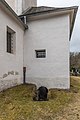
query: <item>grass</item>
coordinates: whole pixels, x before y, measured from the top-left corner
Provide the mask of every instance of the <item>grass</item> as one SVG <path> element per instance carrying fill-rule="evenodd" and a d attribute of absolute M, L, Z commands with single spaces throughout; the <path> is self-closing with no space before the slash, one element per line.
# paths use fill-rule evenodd
<path fill-rule="evenodd" d="M 35 85 L 22 85 L 14 87 L 10 89 L 8 89 L 2 92 L 0 92 L 0 120 L 53 120 L 54 116 L 64 108 L 62 107 L 66 107 L 69 103 L 74 101 L 75 97 L 75 94 L 80 92 L 80 77 L 71 77 L 71 89 L 69 90 L 64 90 L 50 89 L 48 94 L 49 100 L 50 101 L 41 102 L 37 101 L 33 101 L 32 98 L 32 97 L 34 94 L 35 89 Z"/>

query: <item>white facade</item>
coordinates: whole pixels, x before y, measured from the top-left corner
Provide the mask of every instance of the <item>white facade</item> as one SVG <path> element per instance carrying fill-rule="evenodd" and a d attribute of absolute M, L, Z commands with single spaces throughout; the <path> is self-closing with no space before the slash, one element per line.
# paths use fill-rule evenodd
<path fill-rule="evenodd" d="M 0 90 L 2 90 L 8 88 L 12 86 L 16 86 L 15 85 L 23 83 L 23 37 L 24 31 L 22 27 L 15 18 L 16 17 L 12 17 L 14 16 L 9 14 L 12 14 L 1 6 L 0 7 Z M 11 29 L 15 31 L 16 36 L 15 41 L 16 42 L 15 49 L 15 53 L 13 54 L 11 54 L 5 51 L 7 51 L 7 26 L 11 28 Z"/>
<path fill-rule="evenodd" d="M 20 17 L 24 22 L 24 18 L 26 19 L 27 25 L 23 23 L 20 19 L 4 0 L 1 0 L 0 3 L 0 54 L 0 91 L 15 85 L 22 84 L 23 82 L 23 76 L 25 79 L 23 72 L 23 67 L 26 67 L 26 83 L 32 83 L 37 85 L 37 87 L 44 86 L 48 88 L 52 88 L 69 89 L 70 87 L 69 63 L 69 42 L 72 32 L 77 11 L 78 7 L 63 8 L 59 9 L 46 7 L 38 7 L 40 8 L 34 7 L 30 8 L 27 15 L 25 16 L 24 12 Z M 36 54 L 36 50 L 42 50 L 46 51 L 46 57 L 42 58 L 37 58 Z M 23 8 L 19 6 L 22 4 L 21 0 L 17 2 L 21 3 L 16 5 L 20 5 L 16 8 L 21 11 L 20 9 L 24 9 Z M 31 3 L 27 0 L 24 0 L 27 2 L 25 3 L 29 2 L 29 6 L 32 2 Z M 13 3 L 15 4 L 15 0 Z M 28 28 L 27 30 L 25 29 Z"/>
<path fill-rule="evenodd" d="M 6 0 L 6 1 L 17 14 L 20 15 L 22 12 L 28 8 L 33 6 L 37 6 L 37 0 Z"/>
<path fill-rule="evenodd" d="M 15 0 L 5 0 L 11 7 L 12 8 L 15 10 Z"/>
<path fill-rule="evenodd" d="M 37 5 L 37 0 L 23 0 L 22 4 L 23 2 L 23 11 L 30 7 L 36 7 Z"/>
<path fill-rule="evenodd" d="M 14 11 L 16 11 L 16 4 L 15 0 L 5 0 Z"/>
<path fill-rule="evenodd" d="M 24 41 L 24 66 L 25 66 L 27 70 L 26 71 L 26 82 L 36 84 L 38 88 L 40 86 L 45 86 L 49 88 L 60 88 L 67 89 L 70 87 L 69 68 L 69 36 L 70 30 L 69 26 L 70 22 L 69 20 L 69 16 L 67 13 L 66 15 L 58 16 L 45 19 L 36 20 L 28 22 L 28 26 L 29 28 L 27 32 L 26 30 Z M 42 49 L 46 49 L 46 58 L 36 58 L 35 51 L 36 50 L 40 50 Z"/>

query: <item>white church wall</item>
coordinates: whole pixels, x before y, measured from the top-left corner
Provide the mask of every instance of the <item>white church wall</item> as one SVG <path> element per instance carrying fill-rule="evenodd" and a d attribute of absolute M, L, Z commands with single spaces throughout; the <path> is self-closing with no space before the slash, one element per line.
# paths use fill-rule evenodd
<path fill-rule="evenodd" d="M 14 10 L 19 16 L 22 12 L 23 2 L 22 4 L 23 0 L 6 0 L 6 1 L 13 10 Z"/>
<path fill-rule="evenodd" d="M 5 0 L 14 11 L 15 11 L 15 0 Z"/>
<path fill-rule="evenodd" d="M 37 5 L 37 0 L 23 0 L 23 11 L 28 8 L 31 7 L 36 7 Z"/>
<path fill-rule="evenodd" d="M 23 30 L 18 24 L 12 17 L 1 9 L 1 6 L 0 8 L 0 90 L 2 90 L 8 88 L 12 86 L 14 86 L 18 84 L 21 84 L 23 81 L 23 36 L 24 32 Z M 14 37 L 16 37 L 15 42 L 15 53 L 13 54 L 6 52 L 7 48 L 7 26 L 11 28 L 11 29 L 15 31 L 16 36 Z"/>
<path fill-rule="evenodd" d="M 16 0 L 15 3 L 15 11 L 19 16 L 22 12 L 22 1 L 24 0 Z"/>
<path fill-rule="evenodd" d="M 28 8 L 33 6 L 37 6 L 37 0 L 6 0 L 6 1 L 17 14 L 20 15 L 22 12 Z"/>
<path fill-rule="evenodd" d="M 32 83 L 37 85 L 37 87 L 45 85 L 43 86 L 45 86 L 49 88 L 59 88 L 68 89 L 70 86 L 69 69 L 69 16 L 67 15 L 63 15 L 65 16 L 61 16 L 47 19 L 42 19 L 29 22 L 28 23 L 28 27 L 29 27 L 28 31 L 26 31 L 24 39 L 24 65 L 26 68 L 26 82 L 28 83 Z M 46 49 L 46 58 L 36 58 L 35 51 L 36 50 L 40 50 L 42 49 Z"/>

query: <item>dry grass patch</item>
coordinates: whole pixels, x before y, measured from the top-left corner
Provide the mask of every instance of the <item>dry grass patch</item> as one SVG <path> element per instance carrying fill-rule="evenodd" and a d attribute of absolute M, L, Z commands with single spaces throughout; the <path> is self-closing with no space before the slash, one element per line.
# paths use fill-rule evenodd
<path fill-rule="evenodd" d="M 0 120 L 53 120 L 55 115 L 60 111 L 69 104 L 71 103 L 69 102 L 73 102 L 75 94 L 76 94 L 80 92 L 80 78 L 71 77 L 71 89 L 69 90 L 64 90 L 50 89 L 49 91 L 48 98 L 49 96 L 49 101 L 42 102 L 36 101 L 36 102 L 32 100 L 32 97 L 34 93 L 35 87 L 35 85 L 22 85 L 14 87 L 10 89 L 4 91 L 0 93 Z"/>

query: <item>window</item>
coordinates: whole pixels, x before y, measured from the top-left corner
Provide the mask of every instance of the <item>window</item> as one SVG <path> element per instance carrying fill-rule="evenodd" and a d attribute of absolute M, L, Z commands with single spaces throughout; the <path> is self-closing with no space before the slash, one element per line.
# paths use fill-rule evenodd
<path fill-rule="evenodd" d="M 7 52 L 10 53 L 14 54 L 15 50 L 15 30 L 14 32 L 11 28 L 7 27 Z"/>
<path fill-rule="evenodd" d="M 43 50 L 35 50 L 36 54 L 36 58 L 45 58 L 46 56 L 46 50 L 45 49 Z"/>

